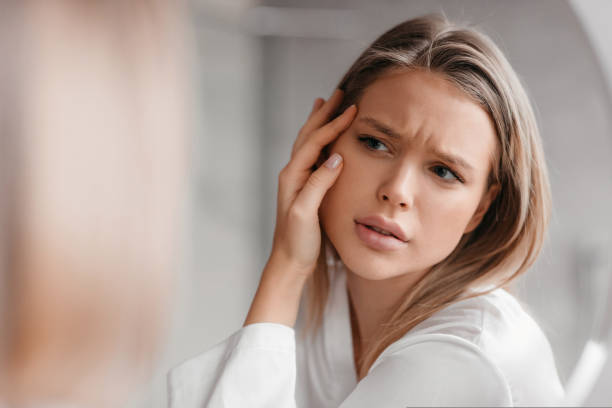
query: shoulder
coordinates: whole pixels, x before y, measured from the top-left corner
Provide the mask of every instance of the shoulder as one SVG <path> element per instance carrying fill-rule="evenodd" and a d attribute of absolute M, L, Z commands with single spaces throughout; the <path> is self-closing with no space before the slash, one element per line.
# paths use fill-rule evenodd
<path fill-rule="evenodd" d="M 375 364 L 393 360 L 398 364 L 409 356 L 414 359 L 413 353 L 418 353 L 434 367 L 449 367 L 462 378 L 484 384 L 492 383 L 486 386 L 506 389 L 513 404 L 547 403 L 559 400 L 564 395 L 556 367 L 553 352 L 547 338 L 536 322 L 523 308 L 516 298 L 504 290 L 499 289 L 490 293 L 459 301 L 438 312 L 411 330 L 384 351 Z M 531 367 L 526 371 L 525 366 Z"/>
<path fill-rule="evenodd" d="M 475 406 L 480 405 L 487 406 L 512 405 L 512 399 L 509 387 L 500 371 L 475 345 L 459 337 L 442 334 L 429 334 L 413 338 L 410 343 L 404 342 L 401 348 L 397 348 L 393 351 L 383 353 L 346 402 L 346 406 L 368 406 L 391 407 L 413 405 L 432 406 L 466 405 Z M 351 405 L 351 400 L 360 404 Z"/>
<path fill-rule="evenodd" d="M 428 334 L 444 334 L 459 338 L 470 343 L 497 365 L 504 374 L 513 382 L 517 379 L 525 378 L 524 367 L 528 362 L 533 368 L 529 375 L 557 376 L 551 345 L 545 334 L 536 321 L 513 295 L 502 289 L 498 289 L 489 293 L 460 301 L 440 311 L 408 332 L 398 343 L 396 347 L 403 347 L 403 343 L 409 344 L 413 338 Z"/>
<path fill-rule="evenodd" d="M 502 289 L 498 289 L 489 293 L 458 301 L 439 311 L 415 327 L 405 335 L 401 341 L 408 340 L 412 337 L 427 334 L 447 334 L 461 338 L 477 346 L 486 354 L 494 353 L 500 348 L 517 351 L 532 349 L 536 347 L 550 347 L 544 333 L 533 318 L 513 295 Z M 525 348 L 523 343 L 523 339 L 528 339 L 530 347 Z"/>

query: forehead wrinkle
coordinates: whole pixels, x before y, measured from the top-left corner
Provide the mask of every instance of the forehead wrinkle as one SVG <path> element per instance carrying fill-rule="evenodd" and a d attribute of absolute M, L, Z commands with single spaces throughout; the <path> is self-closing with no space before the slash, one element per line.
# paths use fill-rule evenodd
<path fill-rule="evenodd" d="M 469 171 L 473 171 L 474 167 L 465 159 L 458 154 L 452 152 L 452 151 L 434 146 L 428 148 L 432 153 L 440 157 L 444 160 L 450 163 L 463 168 Z M 394 129 L 390 126 L 378 120 L 371 117 L 364 117 L 359 120 L 365 123 L 394 140 L 401 141 L 405 139 L 400 133 L 400 132 Z M 423 130 L 419 130 L 416 134 L 423 134 Z M 425 138 L 424 145 L 428 140 L 430 138 Z"/>
<path fill-rule="evenodd" d="M 474 167 L 465 159 L 460 156 L 460 155 L 455 153 L 450 150 L 443 149 L 433 146 L 428 149 L 435 155 L 440 157 L 444 160 L 450 163 L 463 168 L 469 171 L 473 171 Z"/>
<path fill-rule="evenodd" d="M 401 141 L 402 137 L 399 132 L 393 129 L 389 126 L 380 121 L 375 119 L 371 117 L 364 117 L 359 120 L 365 123 L 372 127 L 381 133 L 382 133 L 393 139 Z"/>
<path fill-rule="evenodd" d="M 425 143 L 429 137 L 424 137 L 424 130 L 419 129 L 414 133 L 416 137 L 410 137 L 389 125 L 379 120 L 369 116 L 366 116 L 359 119 L 359 121 L 365 123 L 379 132 L 399 142 L 405 141 L 409 141 L 412 139 L 416 139 L 420 136 L 423 136 L 423 143 Z M 421 127 L 424 127 L 424 123 Z"/>
<path fill-rule="evenodd" d="M 454 153 L 464 159 L 474 171 L 487 170 L 492 171 L 498 164 L 500 149 L 498 137 L 493 148 L 488 150 L 486 163 L 477 157 L 471 157 L 471 150 L 463 152 L 462 143 L 453 146 L 452 142 L 455 129 L 448 127 L 446 115 L 449 111 L 466 113 L 465 109 L 466 95 L 451 83 L 446 83 L 428 75 L 423 78 L 422 73 L 412 73 L 401 72 L 381 78 L 371 84 L 361 100 L 364 109 L 359 109 L 363 116 L 359 114 L 356 122 L 363 124 L 395 141 L 409 145 L 417 143 L 427 150 L 432 144 L 440 150 Z M 440 105 L 434 95 L 430 95 L 426 92 L 416 92 L 415 84 L 437 91 L 443 91 L 444 105 Z M 409 109 L 401 109 L 393 98 L 388 95 L 403 95 L 405 100 L 400 105 L 409 105 Z M 480 123 L 477 129 L 473 129 L 474 119 L 465 124 L 467 132 L 480 130 Z M 434 142 L 447 140 L 452 144 L 445 146 Z M 467 103 L 474 104 L 474 100 L 468 99 Z M 467 112 L 468 118 L 475 116 Z M 492 118 L 488 114 L 487 119 L 491 122 Z M 459 116 L 463 120 L 465 115 Z M 447 91 L 452 91 L 450 96 Z"/>

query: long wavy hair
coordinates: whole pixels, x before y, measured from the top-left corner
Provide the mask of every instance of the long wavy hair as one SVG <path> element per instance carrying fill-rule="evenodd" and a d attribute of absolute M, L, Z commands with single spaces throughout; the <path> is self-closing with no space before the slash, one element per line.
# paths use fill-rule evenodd
<path fill-rule="evenodd" d="M 464 235 L 454 250 L 442 261 L 432 267 L 401 299 L 387 321 L 382 324 L 371 346 L 364 351 L 358 363 L 359 378 L 364 377 L 379 355 L 390 345 L 422 321 L 454 302 L 486 293 L 503 286 L 524 272 L 533 264 L 543 245 L 548 224 L 551 204 L 550 186 L 540 137 L 534 113 L 524 88 L 507 60 L 497 46 L 485 35 L 472 28 L 456 26 L 441 15 L 430 15 L 401 23 L 380 36 L 359 56 L 338 84 L 345 94 L 336 116 L 351 104 L 358 103 L 366 88 L 377 79 L 391 71 L 419 69 L 441 74 L 483 108 L 493 120 L 500 148 L 497 163 L 493 166 L 488 180 L 489 186 L 498 182 L 500 189 L 478 227 L 471 232 Z M 320 326 L 329 291 L 328 256 L 338 256 L 322 229 L 321 251 L 317 266 L 306 287 L 307 314 L 306 331 L 314 334 Z M 332 251 L 328 253 L 327 244 Z"/>

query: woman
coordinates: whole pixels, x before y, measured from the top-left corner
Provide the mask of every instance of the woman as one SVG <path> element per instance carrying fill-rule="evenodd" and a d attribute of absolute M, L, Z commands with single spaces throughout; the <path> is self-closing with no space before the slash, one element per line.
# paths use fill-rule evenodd
<path fill-rule="evenodd" d="M 400 407 L 410 405 L 504 405 L 555 404 L 563 395 L 549 343 L 540 329 L 503 286 L 528 269 L 541 249 L 548 220 L 550 193 L 543 153 L 534 115 L 524 90 L 504 56 L 488 38 L 472 29 L 458 28 L 439 16 L 430 16 L 404 22 L 381 36 L 357 59 L 328 101 L 317 100 L 294 145 L 290 160 L 279 176 L 277 219 L 273 248 L 243 328 L 210 350 L 176 369 L 171 376 L 171 403 L 176 407 L 204 406 L 215 407 Z M 308 295 L 299 308 L 303 287 Z"/>

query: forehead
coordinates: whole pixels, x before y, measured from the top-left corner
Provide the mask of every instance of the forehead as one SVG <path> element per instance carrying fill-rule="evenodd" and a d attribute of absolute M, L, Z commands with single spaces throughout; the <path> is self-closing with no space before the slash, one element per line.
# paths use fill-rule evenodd
<path fill-rule="evenodd" d="M 363 118 L 372 118 L 387 125 L 404 138 L 408 142 L 452 150 L 461 153 L 477 167 L 485 167 L 496 154 L 497 140 L 494 124 L 486 111 L 455 85 L 450 82 L 441 74 L 416 70 L 390 73 L 381 77 L 366 88 L 359 102 L 358 123 L 364 124 Z"/>

